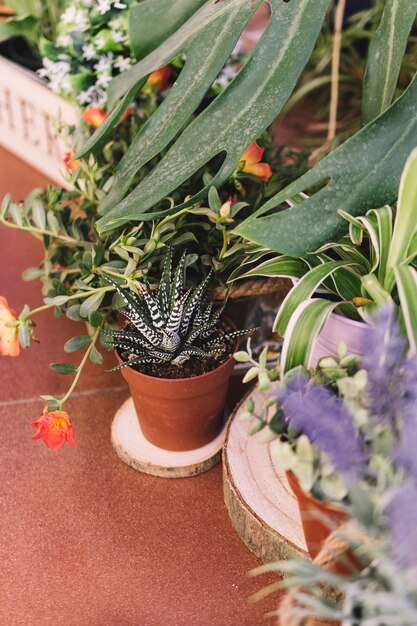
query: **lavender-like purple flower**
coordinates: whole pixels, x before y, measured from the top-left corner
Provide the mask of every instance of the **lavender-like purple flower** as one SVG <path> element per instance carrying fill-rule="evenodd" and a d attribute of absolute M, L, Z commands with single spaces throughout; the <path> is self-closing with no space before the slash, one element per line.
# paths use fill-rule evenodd
<path fill-rule="evenodd" d="M 417 419 L 408 418 L 404 422 L 402 430 L 400 442 L 395 456 L 395 460 L 397 464 L 408 472 L 409 476 L 413 479 L 417 488 Z M 417 517 L 416 519 L 416 527 L 417 525 Z"/>
<path fill-rule="evenodd" d="M 336 470 L 344 477 L 348 484 L 356 484 L 362 476 L 366 457 L 364 450 L 363 439 L 355 427 L 353 418 L 341 400 L 327 388 L 318 385 L 304 376 L 295 375 L 289 380 L 287 385 L 278 391 L 278 400 L 284 411 L 291 427 L 300 433 L 305 433 L 312 443 L 328 455 Z"/>
<path fill-rule="evenodd" d="M 390 502 L 387 510 L 390 535 L 391 551 L 398 567 L 417 571 L 417 489 L 409 485 L 399 489 Z"/>
<path fill-rule="evenodd" d="M 363 368 L 367 371 L 368 381 L 366 399 L 367 407 L 373 417 L 383 424 L 390 426 L 395 434 L 399 425 L 397 420 L 404 419 L 410 414 L 410 410 L 415 412 L 415 407 L 417 400 L 417 371 L 416 364 L 408 361 L 406 354 L 407 343 L 404 335 L 402 335 L 395 314 L 394 307 L 389 304 L 382 306 L 374 320 L 367 330 L 364 340 L 364 355 L 362 361 Z"/>

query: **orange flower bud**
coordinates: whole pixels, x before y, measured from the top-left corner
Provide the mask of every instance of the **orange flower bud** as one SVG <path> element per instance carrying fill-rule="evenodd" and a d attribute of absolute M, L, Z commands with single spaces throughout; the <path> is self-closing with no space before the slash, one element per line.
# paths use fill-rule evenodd
<path fill-rule="evenodd" d="M 0 296 L 0 355 L 17 357 L 20 353 L 20 346 L 18 338 L 18 327 L 13 325 L 17 318 L 14 310 L 10 308 L 5 297 Z"/>
<path fill-rule="evenodd" d="M 105 111 L 98 107 L 90 107 L 83 112 L 82 116 L 84 121 L 93 126 L 97 128 L 101 125 L 108 115 Z"/>
<path fill-rule="evenodd" d="M 72 152 L 66 152 L 64 156 L 64 164 L 66 168 L 69 172 L 73 172 L 74 171 L 79 167 L 80 163 L 80 161 L 76 159 L 74 161 L 72 158 Z"/>
<path fill-rule="evenodd" d="M 169 66 L 165 66 L 151 73 L 147 80 L 147 84 L 156 87 L 159 92 L 164 91 L 169 85 L 169 79 L 171 75 L 171 69 Z"/>
<path fill-rule="evenodd" d="M 37 420 L 31 423 L 32 426 L 38 430 L 32 438 L 33 440 L 42 439 L 46 445 L 48 447 L 53 450 L 58 450 L 67 442 L 74 447 L 77 447 L 73 435 L 73 428 L 66 412 L 64 411 L 55 411 L 49 412 L 45 409 L 43 415 Z"/>
<path fill-rule="evenodd" d="M 264 182 L 268 182 L 272 175 L 270 164 L 261 162 L 264 151 L 256 142 L 253 142 L 247 149 L 241 157 L 239 164 L 239 171 L 254 175 Z"/>

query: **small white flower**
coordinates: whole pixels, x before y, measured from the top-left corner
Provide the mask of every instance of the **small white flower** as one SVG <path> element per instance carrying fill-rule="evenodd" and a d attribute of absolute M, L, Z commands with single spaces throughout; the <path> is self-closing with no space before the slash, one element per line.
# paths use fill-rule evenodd
<path fill-rule="evenodd" d="M 82 51 L 84 59 L 88 61 L 88 60 L 92 60 L 93 58 L 97 56 L 97 54 L 94 45 L 90 43 L 89 43 L 82 46 Z"/>
<path fill-rule="evenodd" d="M 56 93 L 61 93 L 64 91 L 69 91 L 71 88 L 71 84 L 69 80 L 70 64 L 68 61 L 62 61 L 54 62 L 47 58 L 43 58 L 43 68 L 38 71 L 38 75 L 48 80 L 50 89 Z"/>
<path fill-rule="evenodd" d="M 119 56 L 114 64 L 114 67 L 120 71 L 121 73 L 127 70 L 131 67 L 132 63 L 130 58 L 129 57 L 125 57 Z"/>
<path fill-rule="evenodd" d="M 88 14 L 85 10 L 81 9 L 77 9 L 74 5 L 70 5 L 61 15 L 61 20 L 63 24 L 71 25 L 76 30 L 80 32 L 86 31 L 89 27 Z"/>
<path fill-rule="evenodd" d="M 109 53 L 101 55 L 99 58 L 98 63 L 96 63 L 93 67 L 98 73 L 102 73 L 100 72 L 106 73 L 110 71 L 112 66 L 114 56 L 113 53 L 109 52 Z"/>
<path fill-rule="evenodd" d="M 106 102 L 106 95 L 104 91 L 100 88 L 94 85 L 85 90 L 80 93 L 77 99 L 80 104 L 83 105 L 103 106 Z"/>
<path fill-rule="evenodd" d="M 98 0 L 97 3 L 97 10 L 102 16 L 106 13 L 111 10 L 111 4 L 110 0 Z"/>
<path fill-rule="evenodd" d="M 125 3 L 121 2 L 118 0 L 116 0 L 114 3 L 114 8 L 122 10 L 127 8 L 127 5 Z"/>
<path fill-rule="evenodd" d="M 105 89 L 107 88 L 110 83 L 112 79 L 112 78 L 111 74 L 108 74 L 102 73 L 98 76 L 97 80 L 96 85 Z"/>
<path fill-rule="evenodd" d="M 56 42 L 59 47 L 67 47 L 71 45 L 72 45 L 72 39 L 70 35 L 64 34 L 62 34 L 57 37 Z"/>
<path fill-rule="evenodd" d="M 125 34 L 120 31 L 115 30 L 111 30 L 111 33 L 110 33 L 113 40 L 117 43 L 126 43 L 128 39 L 127 35 Z"/>
<path fill-rule="evenodd" d="M 95 44 L 98 50 L 102 50 L 106 43 L 104 37 L 100 36 L 95 38 Z"/>

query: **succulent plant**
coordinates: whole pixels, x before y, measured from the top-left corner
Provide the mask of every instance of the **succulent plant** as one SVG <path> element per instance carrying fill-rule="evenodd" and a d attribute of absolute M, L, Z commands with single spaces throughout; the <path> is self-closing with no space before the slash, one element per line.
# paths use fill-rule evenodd
<path fill-rule="evenodd" d="M 206 295 L 211 273 L 197 287 L 185 289 L 185 264 L 186 254 L 184 253 L 175 269 L 172 268 L 172 251 L 169 250 L 165 259 L 160 284 L 156 290 L 144 289 L 137 295 L 131 291 L 122 287 L 112 279 L 106 276 L 106 280 L 112 284 L 123 299 L 126 305 L 121 311 L 130 323 L 128 328 L 120 330 L 104 329 L 104 333 L 112 338 L 113 346 L 131 354 L 128 360 L 114 368 L 115 370 L 128 366 L 150 363 L 159 363 L 168 362 L 179 366 L 192 357 L 202 360 L 226 354 L 227 340 L 246 334 L 250 331 L 233 331 L 219 333 L 219 322 L 225 306 L 213 310 L 213 303 L 208 301 Z"/>

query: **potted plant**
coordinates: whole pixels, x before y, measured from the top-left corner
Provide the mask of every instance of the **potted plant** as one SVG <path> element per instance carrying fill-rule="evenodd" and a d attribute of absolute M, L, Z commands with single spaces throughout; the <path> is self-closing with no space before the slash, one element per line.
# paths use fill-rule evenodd
<path fill-rule="evenodd" d="M 298 500 L 307 544 L 313 558 L 319 553 L 325 539 L 347 516 L 354 484 L 358 490 L 374 484 L 376 474 L 384 468 L 384 459 L 391 449 L 394 458 L 396 448 L 401 449 L 410 427 L 409 416 L 414 416 L 415 402 L 414 388 L 410 378 L 415 360 L 415 350 L 410 355 L 406 337 L 401 334 L 396 317 L 397 313 L 391 302 L 381 307 L 375 321 L 369 324 L 364 340 L 363 359 L 347 354 L 345 345 L 340 345 L 338 358 L 324 357 L 313 371 L 298 367 L 281 376 L 278 365 L 274 370 L 266 370 L 263 363 L 253 362 L 253 375 L 261 380 L 260 388 L 269 394 L 262 411 L 255 414 L 257 421 L 255 432 L 266 427 L 278 438 L 273 453 L 276 464 L 281 470 L 289 472 L 289 482 Z M 237 352 L 237 359 L 246 359 L 250 354 Z M 247 410 L 253 413 L 253 405 L 250 400 Z M 280 379 L 271 389 L 271 380 Z"/>
<path fill-rule="evenodd" d="M 166 257 L 159 287 L 155 290 L 143 290 L 137 295 L 120 287 L 111 277 L 107 278 L 127 305 L 122 311 L 129 323 L 123 330 L 104 330 L 112 339 L 119 364 L 114 369 L 120 369 L 129 386 L 142 432 L 151 443 L 164 449 L 182 451 L 200 448 L 216 438 L 223 426 L 225 401 L 229 380 L 234 364 L 233 355 L 237 348 L 237 338 L 249 331 L 238 331 L 230 321 L 222 316 L 224 306 L 214 311 L 212 303 L 206 300 L 209 278 L 196 287 L 186 290 L 184 282 L 185 253 L 176 268 L 172 269 L 172 255 L 170 251 Z"/>
<path fill-rule="evenodd" d="M 417 150 L 409 156 L 401 178 L 397 206 L 394 210 L 388 206 L 370 210 L 364 217 L 354 217 L 342 211 L 341 216 L 349 223 L 349 235 L 336 242 L 326 244 L 314 253 L 296 257 L 281 255 L 258 260 L 254 264 L 250 257 L 232 276 L 231 280 L 241 277 L 264 276 L 284 276 L 294 278 L 294 285 L 279 309 L 274 325 L 274 330 L 285 337 L 281 365 L 284 371 L 301 363 L 314 365 L 324 355 L 336 355 L 338 343 L 344 340 L 350 353 L 362 354 L 363 335 L 366 331 L 367 323 L 376 307 L 387 301 L 395 302 L 406 329 L 410 345 L 416 347 L 416 330 L 413 321 L 413 288 L 417 275 L 413 265 L 417 251 L 415 240 L 417 229 L 416 213 L 417 199 Z"/>
<path fill-rule="evenodd" d="M 285 625 L 291 616 L 298 625 L 298 618 L 325 619 L 348 626 L 359 626 L 367 624 L 413 626 L 417 618 L 416 556 L 415 533 L 417 517 L 417 477 L 415 455 L 416 411 L 417 388 L 415 378 L 416 356 L 407 354 L 407 340 L 402 334 L 392 306 L 385 304 L 369 328 L 363 365 L 368 378 L 364 392 L 360 418 L 365 436 L 362 440 L 364 461 L 352 465 L 351 447 L 354 440 L 342 429 L 333 428 L 332 444 L 326 426 L 330 423 L 326 405 L 320 417 L 324 423 L 316 430 L 315 445 L 322 450 L 327 450 L 347 482 L 348 492 L 345 500 L 350 521 L 331 535 L 314 562 L 292 560 L 263 567 L 260 571 L 273 570 L 289 575 L 280 586 L 290 589 L 293 594 L 293 602 L 282 606 L 281 623 Z M 351 570 L 348 576 L 335 573 L 334 566 L 346 547 L 366 566 Z M 300 401 L 290 392 L 288 399 L 292 398 L 300 407 Z M 334 591 L 332 596 L 325 592 L 330 588 Z"/>

